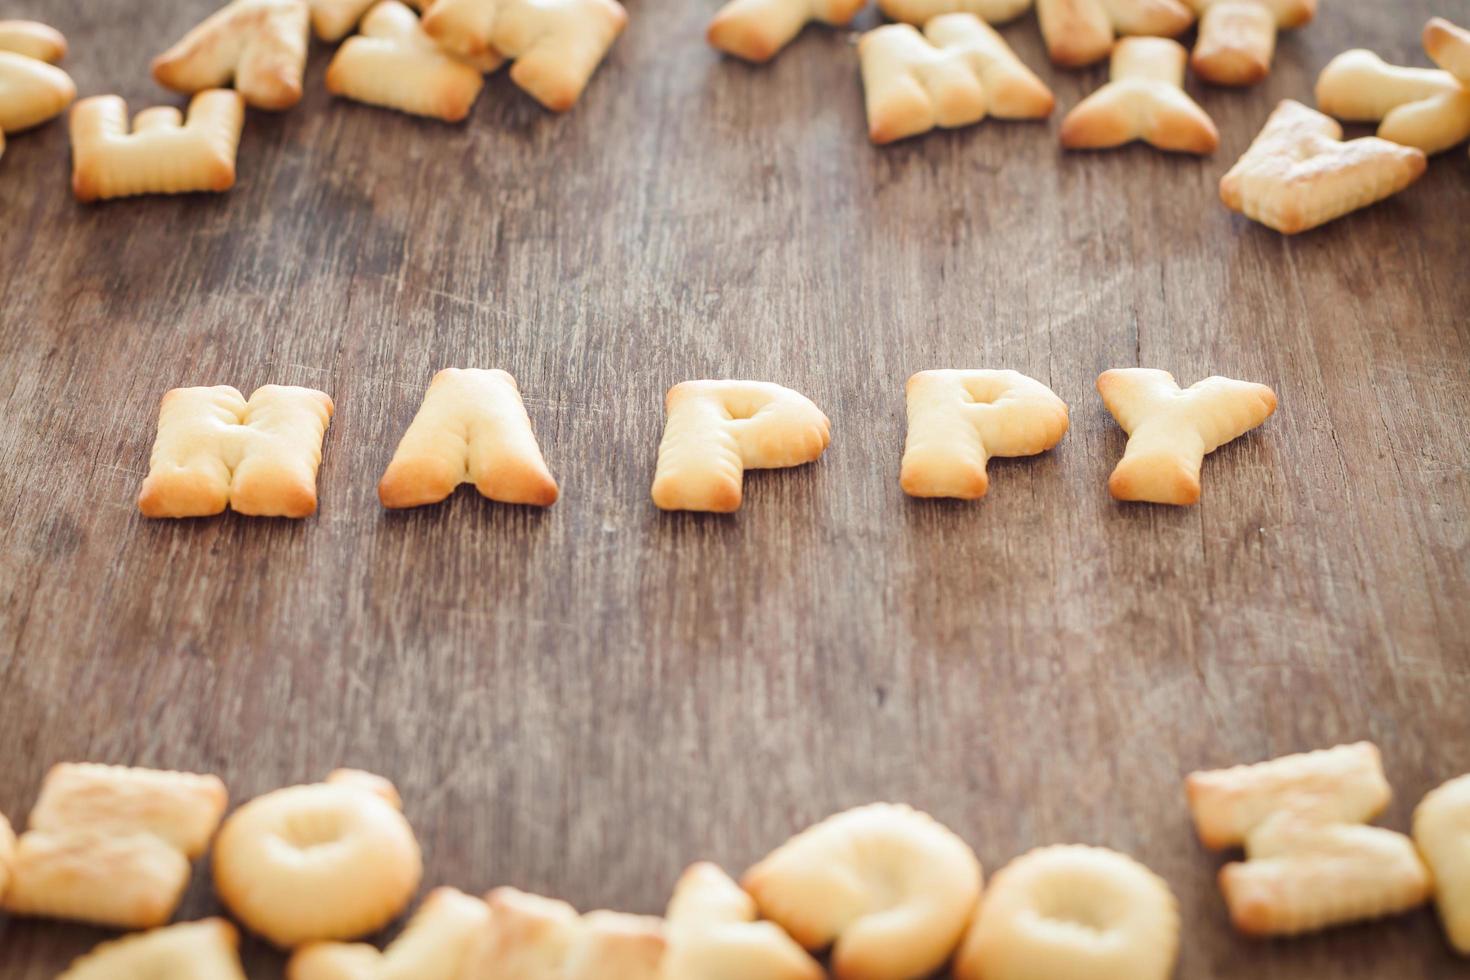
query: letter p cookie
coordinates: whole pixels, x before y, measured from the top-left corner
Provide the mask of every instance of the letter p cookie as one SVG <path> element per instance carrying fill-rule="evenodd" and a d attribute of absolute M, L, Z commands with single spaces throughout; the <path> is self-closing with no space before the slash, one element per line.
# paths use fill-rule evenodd
<path fill-rule="evenodd" d="M 901 483 L 906 493 L 918 497 L 982 498 L 988 490 L 987 461 L 993 456 L 1009 457 L 1035 455 L 1055 447 L 1068 429 L 1068 406 L 1045 385 L 1018 372 L 1006 370 L 935 370 L 916 373 L 907 383 L 909 430 L 901 471 Z"/>
<path fill-rule="evenodd" d="M 558 499 L 558 487 L 545 464 L 514 378 L 503 370 L 445 369 L 436 374 L 417 415 L 403 438 L 379 486 L 380 500 L 388 508 L 405 508 L 443 501 L 462 483 L 471 482 L 484 497 L 504 503 L 549 506 Z"/>
<path fill-rule="evenodd" d="M 659 509 L 733 513 L 742 503 L 743 470 L 750 468 L 785 468 L 811 462 L 820 457 L 830 442 L 830 422 L 805 395 L 775 384 L 751 381 L 684 381 L 669 391 L 666 400 L 667 418 L 651 494 Z"/>

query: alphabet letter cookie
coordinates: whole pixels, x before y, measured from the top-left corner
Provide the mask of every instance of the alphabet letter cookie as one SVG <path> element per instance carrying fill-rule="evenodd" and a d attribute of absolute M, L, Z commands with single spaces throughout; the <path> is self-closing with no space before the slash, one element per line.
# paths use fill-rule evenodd
<path fill-rule="evenodd" d="M 667 421 L 659 452 L 652 492 L 653 501 L 660 509 L 729 512 L 738 510 L 742 501 L 743 474 L 746 469 L 792 467 L 817 460 L 830 443 L 830 422 L 808 398 L 780 385 L 751 381 L 689 381 L 671 388 L 666 399 Z"/>
<path fill-rule="evenodd" d="M 87 764 L 59 764 L 49 771 L 25 832 L 18 841 L 10 885 L 3 894 L 4 909 L 14 914 L 78 920 L 111 927 L 138 929 L 164 925 L 172 915 L 189 880 L 190 860 L 202 855 L 227 804 L 224 785 L 214 776 Z"/>
<path fill-rule="evenodd" d="M 380 0 L 308 0 L 313 30 L 321 40 L 331 42 L 341 40 L 357 26 L 364 16 Z M 407 0 L 409 5 L 421 10 L 426 0 Z"/>
<path fill-rule="evenodd" d="M 65 37 L 59 32 L 47 25 L 30 21 L 8 20 L 0 22 L 0 51 L 7 51 L 52 64 L 60 62 L 66 55 L 68 47 Z"/>
<path fill-rule="evenodd" d="M 1081 67 L 1101 61 L 1113 49 L 1117 35 L 1140 35 L 1173 37 L 1183 32 L 1195 21 L 1193 11 L 1180 0 L 1037 0 L 1037 10 L 1042 32 L 1053 63 L 1067 67 Z"/>
<path fill-rule="evenodd" d="M 1454 75 L 1464 87 L 1470 88 L 1470 31 L 1437 16 L 1428 22 L 1423 33 L 1423 44 L 1427 53 L 1440 67 Z"/>
<path fill-rule="evenodd" d="M 476 976 L 514 977 L 518 980 L 659 980 L 667 946 L 663 923 L 658 919 L 597 910 L 582 917 L 567 903 L 528 894 L 512 888 L 499 888 L 486 897 L 491 910 L 491 931 L 483 955 L 484 968 Z"/>
<path fill-rule="evenodd" d="M 825 975 L 820 966 L 793 939 L 771 922 L 758 922 L 755 901 L 714 864 L 702 863 L 691 866 L 681 877 L 667 911 L 669 946 L 662 973 L 669 980 L 821 980 Z"/>
<path fill-rule="evenodd" d="M 71 115 L 74 196 L 82 202 L 145 194 L 167 194 L 228 191 L 236 181 L 236 154 L 244 119 L 244 102 L 238 91 L 217 89 L 201 92 L 190 102 L 187 124 L 175 107 L 154 107 L 139 113 L 129 134 L 127 105 L 120 97 L 107 95 L 88 98 L 77 104 Z"/>
<path fill-rule="evenodd" d="M 1201 16 L 1199 35 L 1191 62 L 1193 69 L 1203 79 L 1217 85 L 1242 86 L 1254 84 L 1264 79 L 1270 70 L 1279 30 L 1303 26 L 1315 17 L 1318 0 L 1189 0 Z"/>
<path fill-rule="evenodd" d="M 1278 401 L 1273 391 L 1264 385 L 1211 376 L 1182 391 L 1168 372 L 1151 369 L 1116 369 L 1102 373 L 1096 384 L 1106 406 L 1129 436 L 1124 456 L 1111 475 L 1108 485 L 1114 499 L 1190 506 L 1198 501 L 1201 492 L 1200 473 L 1204 456 L 1264 423 L 1274 412 Z"/>
<path fill-rule="evenodd" d="M 989 114 L 1008 119 L 1045 118 L 1055 105 L 1052 93 L 1015 55 L 997 32 L 972 14 L 960 13 L 939 16 L 928 23 L 923 34 L 909 24 L 890 24 L 864 34 L 859 46 L 870 133 L 873 143 L 883 144 L 929 131 L 936 126 L 950 128 L 974 124 Z"/>
<path fill-rule="evenodd" d="M 465 119 L 484 85 L 481 70 L 447 53 L 426 33 L 415 14 L 398 0 L 386 0 L 377 4 L 363 20 L 360 34 L 346 40 L 334 57 L 327 72 L 326 85 L 330 92 L 362 102 L 454 123 Z"/>
<path fill-rule="evenodd" d="M 1389 65 L 1371 51 L 1358 49 L 1346 52 L 1333 59 L 1320 74 L 1316 88 L 1317 104 L 1322 111 L 1343 120 L 1357 122 L 1381 122 L 1377 135 L 1382 139 L 1417 148 L 1430 155 L 1446 150 L 1470 138 L 1470 89 L 1447 71 Z"/>
<path fill-rule="evenodd" d="M 762 63 L 770 60 L 799 34 L 808 23 L 816 21 L 839 27 L 848 24 L 867 4 L 867 0 L 731 0 L 717 12 L 707 31 L 707 42 L 716 49 L 751 62 Z"/>
<path fill-rule="evenodd" d="M 1225 865 L 1218 879 L 1233 921 L 1241 932 L 1258 935 L 1289 935 L 1408 910 L 1428 900 L 1431 880 L 1411 841 L 1402 834 L 1363 825 L 1383 810 L 1391 796 L 1377 748 L 1365 742 L 1329 750 L 1289 756 L 1254 765 L 1191 774 L 1186 782 L 1189 801 L 1201 842 L 1213 849 L 1244 845 L 1247 861 Z"/>
<path fill-rule="evenodd" d="M 615 0 L 436 0 L 427 7 L 422 26 L 447 51 L 463 58 L 480 58 L 493 51 L 515 62 L 511 69 L 511 80 L 548 109 L 565 112 L 575 104 L 614 41 L 626 27 L 627 11 Z"/>
<path fill-rule="evenodd" d="M 316 480 L 323 438 L 333 410 L 332 399 L 318 390 L 269 384 L 257 390 L 247 402 L 234 387 L 224 386 L 173 389 L 164 396 L 148 475 L 139 494 L 139 509 L 148 517 L 187 517 L 217 515 L 227 508 L 251 516 L 307 517 L 316 510 Z"/>
<path fill-rule="evenodd" d="M 291 948 L 312 942 L 350 940 L 379 930 L 404 910 L 419 885 L 422 867 L 419 847 L 393 787 L 380 777 L 341 769 L 321 783 L 289 787 L 259 796 L 236 811 L 223 823 L 215 849 L 213 866 L 216 892 L 237 920 L 281 948 Z"/>
<path fill-rule="evenodd" d="M 922 27 L 935 17 L 950 13 L 967 13 L 972 14 L 991 24 L 1002 24 L 1014 20 L 1031 8 L 1033 0 L 879 0 L 879 8 L 890 19 Z"/>
<path fill-rule="evenodd" d="M 484 497 L 505 503 L 549 506 L 558 499 L 558 486 L 545 465 L 514 378 L 502 370 L 444 369 L 435 376 L 417 416 L 403 438 L 378 488 L 383 505 L 392 508 L 414 507 L 443 500 L 461 483 L 472 482 Z"/>
<path fill-rule="evenodd" d="M 231 81 L 249 105 L 266 110 L 287 110 L 301 100 L 309 34 L 307 0 L 234 0 L 189 32 L 186 36 L 152 63 L 153 78 L 165 87 L 188 94 L 228 85 Z"/>
<path fill-rule="evenodd" d="M 1415 810 L 1413 825 L 1413 839 L 1433 875 L 1435 894 L 1439 914 L 1450 942 L 1459 953 L 1470 956 L 1470 775 L 1464 775 L 1450 781 L 1427 794 Z"/>
<path fill-rule="evenodd" d="M 238 932 L 224 919 L 212 918 L 197 922 L 179 924 L 134 934 L 103 943 L 75 961 L 57 980 L 246 980 L 238 955 Z"/>
<path fill-rule="evenodd" d="M 1128 856 L 1098 847 L 1055 846 L 1037 849 L 1013 861 L 991 879 L 977 915 L 956 962 L 955 980 L 1040 980 L 1044 978 L 1087 978 L 1091 980 L 1166 980 L 1173 975 L 1179 947 L 1180 920 L 1176 900 L 1165 881 Z"/>
<path fill-rule="evenodd" d="M 1371 136 L 1343 143 L 1341 126 L 1331 118 L 1294 101 L 1285 99 L 1272 114 L 1261 133 L 1220 183 L 1221 200 L 1230 208 L 1287 235 L 1306 231 L 1398 193 L 1420 177 L 1427 166 L 1424 152 Z"/>
<path fill-rule="evenodd" d="M 1427 23 L 1422 35 L 1422 42 L 1427 54 L 1443 69 L 1454 75 L 1464 84 L 1470 85 L 1470 31 L 1437 16 Z"/>
<path fill-rule="evenodd" d="M 907 383 L 909 429 L 901 472 L 901 486 L 910 496 L 979 499 L 987 493 L 989 482 L 985 467 L 992 456 L 1013 457 L 1035 455 L 1055 447 L 1068 429 L 1068 407 L 1045 385 L 1017 372 L 984 370 L 935 370 L 916 373 Z"/>
<path fill-rule="evenodd" d="M 0 896 L 4 895 L 10 879 L 11 869 L 14 862 L 16 840 L 12 827 L 4 814 L 0 812 Z"/>
<path fill-rule="evenodd" d="M 927 815 L 900 805 L 876 804 L 840 813 L 795 836 L 747 872 L 742 883 L 764 914 L 810 951 L 833 947 L 831 964 L 836 980 L 912 980 L 930 975 L 944 964 L 959 945 L 981 893 L 981 867 L 967 843 Z"/>
<path fill-rule="evenodd" d="M 24 21 L 0 21 L 0 157 L 4 154 L 6 134 L 33 128 L 60 115 L 75 98 L 75 85 L 67 73 L 51 64 L 66 55 L 65 37 L 45 25 Z"/>
<path fill-rule="evenodd" d="M 310 943 L 294 952 L 286 971 L 287 980 L 393 980 L 398 977 L 419 980 L 458 980 L 471 976 L 470 970 L 491 927 L 491 913 L 485 902 L 452 888 L 442 887 L 430 892 L 401 935 L 381 953 L 369 944 Z"/>
<path fill-rule="evenodd" d="M 1200 154 L 1212 153 L 1218 146 L 1219 134 L 1212 120 L 1182 89 L 1187 53 L 1179 43 L 1165 38 L 1133 37 L 1120 40 L 1113 51 L 1109 83 L 1074 108 L 1063 121 L 1060 134 L 1062 145 L 1070 149 L 1113 148 L 1140 139 L 1162 150 Z"/>

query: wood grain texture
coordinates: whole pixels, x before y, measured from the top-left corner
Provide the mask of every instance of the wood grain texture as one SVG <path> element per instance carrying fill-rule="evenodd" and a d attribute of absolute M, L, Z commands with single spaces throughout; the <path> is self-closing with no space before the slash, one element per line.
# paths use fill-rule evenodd
<path fill-rule="evenodd" d="M 851 33 L 812 28 L 765 69 L 724 60 L 701 42 L 714 1 L 631 0 L 631 25 L 573 113 L 554 118 L 497 75 L 462 128 L 330 99 L 322 85 L 329 50 L 314 46 L 303 105 L 284 116 L 250 113 L 232 194 L 79 207 L 69 198 L 64 124 L 11 138 L 0 172 L 0 810 L 22 820 L 50 763 L 83 759 L 219 772 L 237 801 L 350 764 L 394 778 L 427 851 L 427 885 L 519 886 L 591 906 L 658 912 L 684 864 L 707 857 L 738 871 L 806 824 L 846 805 L 891 798 L 927 808 L 970 840 L 991 871 L 1032 846 L 1077 841 L 1124 849 L 1167 877 L 1183 905 L 1185 980 L 1463 977 L 1429 911 L 1284 943 L 1234 937 L 1182 800 L 1184 772 L 1366 737 L 1380 743 L 1398 797 L 1384 823 L 1402 829 L 1423 792 L 1470 767 L 1470 276 L 1465 253 L 1470 161 L 1457 149 L 1401 197 L 1291 241 L 1225 211 L 1215 186 L 1281 97 L 1308 98 L 1318 68 L 1351 45 L 1413 64 L 1431 0 L 1327 3 L 1317 24 L 1283 36 L 1273 76 L 1246 92 L 1191 87 L 1222 129 L 1221 151 L 1201 162 L 1146 150 L 1064 155 L 1054 135 L 1063 112 L 1105 77 L 1050 68 L 1032 16 L 1003 33 L 1057 90 L 1060 111 L 1048 124 L 991 123 L 876 150 L 868 144 Z M 135 510 L 162 392 L 180 384 L 319 386 L 335 398 L 315 519 L 149 522 Z M 515 375 L 564 499 L 546 513 L 489 504 L 465 488 L 445 506 L 386 514 L 374 488 L 435 369 L 501 366 Z M 834 419 L 834 445 L 817 465 L 750 476 L 744 510 L 729 519 L 661 514 L 647 500 L 667 388 L 682 379 L 731 376 L 777 381 L 806 393 Z M 1047 457 L 993 463 L 991 496 L 976 505 L 910 501 L 898 486 L 907 375 L 931 367 L 1011 367 L 1048 382 L 1072 407 L 1072 431 Z M 1139 365 L 1170 369 L 1185 385 L 1213 372 L 1272 384 L 1283 407 L 1266 426 L 1206 460 L 1203 504 L 1190 510 L 1116 505 L 1104 485 L 1126 442 L 1092 389 L 1102 369 Z M 177 104 L 148 80 L 148 60 L 209 11 L 211 0 L 147 3 L 10 0 L 5 15 L 44 18 L 67 33 L 80 92 Z M 64 923 L 0 921 L 0 975 L 48 978 L 104 933 Z M 216 909 L 202 865 L 180 916 Z M 248 942 L 251 976 L 278 977 L 280 958 Z"/>

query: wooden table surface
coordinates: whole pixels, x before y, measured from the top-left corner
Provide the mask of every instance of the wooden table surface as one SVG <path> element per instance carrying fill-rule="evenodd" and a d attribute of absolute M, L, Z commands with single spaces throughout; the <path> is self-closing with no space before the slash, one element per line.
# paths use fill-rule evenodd
<path fill-rule="evenodd" d="M 1423 792 L 1470 767 L 1470 162 L 1458 148 L 1401 197 L 1292 240 L 1226 212 L 1215 187 L 1281 97 L 1309 99 L 1315 74 L 1335 52 L 1362 44 L 1399 63 L 1425 64 L 1417 39 L 1431 0 L 1328 0 L 1317 24 L 1283 38 L 1271 79 L 1245 92 L 1191 87 L 1222 129 L 1220 152 L 1202 161 L 1148 150 L 1066 155 L 1055 138 L 1062 113 L 1103 80 L 1104 68 L 1066 74 L 1047 65 L 1033 16 L 1003 31 L 1060 99 L 1049 123 L 989 123 L 881 149 L 868 145 L 852 32 L 812 29 L 767 68 L 722 59 L 701 41 L 714 0 L 632 0 L 630 26 L 572 114 L 552 117 L 498 75 L 462 127 L 332 99 L 322 85 L 330 50 L 314 45 L 303 105 L 281 116 L 250 113 L 232 194 L 78 206 L 70 199 L 65 124 L 12 137 L 0 171 L 0 810 L 22 823 L 48 765 L 82 759 L 219 773 L 237 801 L 350 764 L 392 777 L 426 851 L 426 885 L 517 886 L 591 906 L 657 913 L 686 863 L 711 858 L 737 872 L 808 823 L 846 806 L 884 798 L 925 807 L 971 841 L 989 871 L 1036 845 L 1085 841 L 1131 852 L 1170 881 L 1186 923 L 1179 978 L 1277 980 L 1465 977 L 1429 911 L 1291 941 L 1259 943 L 1234 936 L 1182 800 L 1185 772 L 1365 738 L 1380 744 L 1397 798 L 1382 823 L 1402 830 Z M 147 521 L 135 509 L 163 392 L 174 385 L 313 385 L 334 396 L 315 519 Z M 564 498 L 546 513 L 486 503 L 466 488 L 443 506 L 386 514 L 374 488 L 433 371 L 446 366 L 504 367 L 515 375 Z M 808 394 L 834 421 L 834 443 L 817 465 L 749 476 L 744 510 L 731 517 L 661 514 L 647 499 L 669 386 L 703 376 L 775 380 Z M 930 367 L 1012 367 L 1048 383 L 1071 405 L 1072 431 L 1044 458 L 993 463 L 991 495 L 981 503 L 914 502 L 898 488 L 906 377 Z M 1199 507 L 1117 505 L 1104 484 L 1126 441 L 1093 390 L 1104 368 L 1165 367 L 1187 384 L 1213 373 L 1270 383 L 1282 407 L 1263 428 L 1208 458 Z M 148 60 L 210 10 L 212 1 L 11 0 L 3 14 L 43 18 L 66 32 L 80 92 L 175 104 L 148 79 Z M 0 976 L 47 978 L 106 933 L 68 923 L 0 921 Z M 202 861 L 179 917 L 217 910 Z M 281 958 L 248 940 L 250 976 L 278 977 Z"/>

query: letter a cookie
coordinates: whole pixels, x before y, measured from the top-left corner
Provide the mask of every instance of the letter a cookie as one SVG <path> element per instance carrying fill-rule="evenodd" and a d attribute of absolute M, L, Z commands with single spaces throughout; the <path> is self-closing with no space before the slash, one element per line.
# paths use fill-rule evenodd
<path fill-rule="evenodd" d="M 483 496 L 504 503 L 549 506 L 558 499 L 558 487 L 547 468 L 534 435 L 514 377 L 501 370 L 445 369 L 435 376 L 417 416 L 405 434 L 379 486 L 379 497 L 386 508 L 413 507 L 445 500 L 460 483 L 473 483 Z"/>
<path fill-rule="evenodd" d="M 232 82 L 250 106 L 267 110 L 285 110 L 295 105 L 301 100 L 309 34 L 306 0 L 235 0 L 190 31 L 183 39 L 153 61 L 152 74 L 162 86 L 187 94 L 224 86 Z"/>
<path fill-rule="evenodd" d="M 216 515 L 228 508 L 245 515 L 302 518 L 316 512 L 316 478 L 324 435 L 334 407 L 326 393 L 306 388 L 270 385 L 258 389 L 247 402 L 235 388 L 224 386 L 174 389 L 164 396 L 148 475 L 139 494 L 138 505 L 144 516 L 177 518 Z"/>
<path fill-rule="evenodd" d="M 780 385 L 751 381 L 712 381 L 688 381 L 671 388 L 666 399 L 667 421 L 659 452 L 652 492 L 654 503 L 663 510 L 687 510 L 729 513 L 739 509 L 742 501 L 743 472 L 751 468 L 785 468 L 811 462 L 820 457 L 830 443 L 830 422 L 808 398 Z"/>

